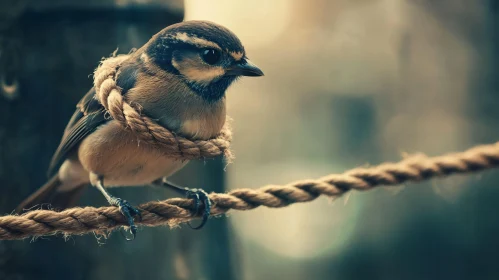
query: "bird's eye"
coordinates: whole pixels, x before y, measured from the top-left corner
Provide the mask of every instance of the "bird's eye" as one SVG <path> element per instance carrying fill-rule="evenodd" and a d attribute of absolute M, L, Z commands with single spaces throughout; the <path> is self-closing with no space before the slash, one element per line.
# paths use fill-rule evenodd
<path fill-rule="evenodd" d="M 202 57 L 205 62 L 211 65 L 213 65 L 220 61 L 221 55 L 220 51 L 213 49 L 206 49 L 202 51 Z"/>

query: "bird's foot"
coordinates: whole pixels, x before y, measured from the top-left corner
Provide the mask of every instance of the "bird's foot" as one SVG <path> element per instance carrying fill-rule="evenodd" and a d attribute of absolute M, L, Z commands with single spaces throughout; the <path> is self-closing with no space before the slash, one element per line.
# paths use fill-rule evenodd
<path fill-rule="evenodd" d="M 109 201 L 111 205 L 118 207 L 123 216 L 125 217 L 129 225 L 130 232 L 132 236 L 131 238 L 125 236 L 125 238 L 129 241 L 134 240 L 136 235 L 137 227 L 135 224 L 134 219 L 135 216 L 138 216 L 139 220 L 142 220 L 142 217 L 140 211 L 136 208 L 130 205 L 127 201 L 120 198 L 112 197 L 110 201 Z"/>
<path fill-rule="evenodd" d="M 194 211 L 197 215 L 201 209 L 200 208 L 201 201 L 202 201 L 204 206 L 202 210 L 202 220 L 201 224 L 195 227 L 192 226 L 190 222 L 188 224 L 190 228 L 197 230 L 197 229 L 201 229 L 206 223 L 210 215 L 211 211 L 212 203 L 208 195 L 204 190 L 200 189 L 193 189 L 185 188 L 185 193 L 187 198 L 190 198 L 194 200 L 195 208 L 194 206 Z"/>

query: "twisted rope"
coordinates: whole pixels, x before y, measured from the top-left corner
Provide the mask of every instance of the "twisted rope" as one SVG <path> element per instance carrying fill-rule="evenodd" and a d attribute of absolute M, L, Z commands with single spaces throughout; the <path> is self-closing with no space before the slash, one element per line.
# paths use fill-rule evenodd
<path fill-rule="evenodd" d="M 173 158 L 186 160 L 204 158 L 210 158 L 222 155 L 230 161 L 233 157 L 229 148 L 232 137 L 232 132 L 227 122 L 221 132 L 217 137 L 209 140 L 192 140 L 176 135 L 147 116 L 140 112 L 140 108 L 134 107 L 127 102 L 115 80 L 121 63 L 130 57 L 129 55 L 119 55 L 104 59 L 94 73 L 94 84 L 99 102 L 103 105 L 113 119 L 119 122 L 124 128 L 129 129 L 135 133 L 138 138 L 151 144 L 158 146 L 162 152 Z"/>
<path fill-rule="evenodd" d="M 306 180 L 294 182 L 283 186 L 271 185 L 256 189 L 237 189 L 225 194 L 219 193 L 212 193 L 208 196 L 213 201 L 212 216 L 221 215 L 232 209 L 237 210 L 249 210 L 261 206 L 275 208 L 284 207 L 294 203 L 311 201 L 322 195 L 330 197 L 337 197 L 351 190 L 368 190 L 380 185 L 396 185 L 411 181 L 415 182 L 455 174 L 464 174 L 493 168 L 499 166 L 499 142 L 494 144 L 478 146 L 461 153 L 454 153 L 436 157 L 427 157 L 421 154 L 409 157 L 397 163 L 384 163 L 375 167 L 353 169 L 341 174 L 333 174 L 314 180 Z M 26 213 L 20 216 L 13 215 L 0 217 L 0 239 L 21 239 L 32 236 L 53 235 L 57 233 L 72 234 L 83 234 L 95 231 L 106 232 L 128 224 L 116 207 L 86 208 L 73 208 L 58 212 L 47 210 L 37 210 Z M 149 202 L 139 206 L 143 219 L 137 223 L 146 226 L 175 225 L 191 220 L 197 216 L 192 212 L 193 208 L 193 200 L 176 198 L 162 201 Z"/>

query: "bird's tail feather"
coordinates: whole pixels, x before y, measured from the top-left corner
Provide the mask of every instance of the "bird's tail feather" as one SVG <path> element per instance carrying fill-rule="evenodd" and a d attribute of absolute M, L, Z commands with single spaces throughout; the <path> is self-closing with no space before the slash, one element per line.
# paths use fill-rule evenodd
<path fill-rule="evenodd" d="M 32 210 L 49 207 L 52 209 L 65 209 L 74 206 L 78 201 L 87 185 L 85 184 L 80 185 L 69 190 L 61 190 L 63 185 L 57 174 L 56 174 L 45 184 L 19 204 L 15 211 L 17 213 L 21 213 L 27 210 Z"/>

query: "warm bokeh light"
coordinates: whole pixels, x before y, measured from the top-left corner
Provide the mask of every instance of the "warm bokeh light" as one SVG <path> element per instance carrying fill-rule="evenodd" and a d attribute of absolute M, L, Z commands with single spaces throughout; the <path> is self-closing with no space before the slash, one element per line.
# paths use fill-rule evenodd
<path fill-rule="evenodd" d="M 238 35 L 248 48 L 256 48 L 265 46 L 273 43 L 286 29 L 291 19 L 291 10 L 293 1 L 283 0 L 265 1 L 267 0 L 247 1 L 220 0 L 216 1 L 192 0 L 185 0 L 185 20 L 210 20 L 226 26 Z"/>
<path fill-rule="evenodd" d="M 319 177 L 333 171 L 339 172 L 360 164 L 379 161 L 384 158 L 397 159 L 404 152 L 458 150 L 466 144 L 467 122 L 460 116 L 467 85 L 466 74 L 474 53 L 422 7 L 403 0 L 355 1 L 328 1 L 316 0 L 306 5 L 297 1 L 213 1 L 187 0 L 186 5 L 186 19 L 207 19 L 227 26 L 241 38 L 252 60 L 264 70 L 266 76 L 260 79 L 244 79 L 231 88 L 228 97 L 229 113 L 234 120 L 235 137 L 233 145 L 237 160 L 227 168 L 229 188 L 256 187 L 270 183 L 281 184 L 299 179 Z M 306 205 L 298 205 L 279 210 L 260 209 L 250 214 L 234 214 L 233 222 L 245 253 L 252 246 L 259 246 L 281 257 L 304 259 L 343 252 L 352 242 L 351 238 L 358 229 L 358 215 L 370 201 L 354 195 L 354 202 L 331 204 L 324 200 Z M 433 183 L 433 191 L 449 202 L 455 201 L 464 189 L 456 186 L 466 184 L 466 180 Z M 381 219 L 376 223 L 380 230 L 363 234 L 365 238 L 382 238 L 381 229 L 391 227 L 397 221 Z M 380 192 L 389 196 L 392 192 Z"/>

